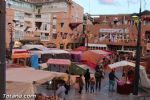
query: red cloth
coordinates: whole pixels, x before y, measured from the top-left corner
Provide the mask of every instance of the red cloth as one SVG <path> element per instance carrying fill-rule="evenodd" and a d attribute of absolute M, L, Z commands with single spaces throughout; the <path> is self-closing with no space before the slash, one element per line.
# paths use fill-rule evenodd
<path fill-rule="evenodd" d="M 117 84 L 117 93 L 124 94 L 129 94 L 133 92 L 133 85 L 129 83 L 128 84 L 121 81 L 118 81 Z"/>
<path fill-rule="evenodd" d="M 67 59 L 50 59 L 46 62 L 49 64 L 62 65 L 71 65 L 71 61 Z"/>
<path fill-rule="evenodd" d="M 89 49 L 85 48 L 87 47 L 81 46 L 73 50 L 78 51 L 87 51 Z"/>

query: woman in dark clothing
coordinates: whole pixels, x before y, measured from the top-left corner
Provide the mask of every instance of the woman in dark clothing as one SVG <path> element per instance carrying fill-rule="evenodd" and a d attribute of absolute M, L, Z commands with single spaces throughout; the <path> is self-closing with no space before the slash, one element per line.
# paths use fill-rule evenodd
<path fill-rule="evenodd" d="M 109 91 L 114 91 L 115 79 L 119 80 L 115 75 L 115 71 L 113 69 L 109 74 Z"/>
<path fill-rule="evenodd" d="M 89 90 L 90 78 L 90 74 L 89 69 L 87 69 L 85 75 L 84 73 L 85 81 L 85 87 L 87 93 Z"/>
<path fill-rule="evenodd" d="M 101 80 L 104 76 L 103 75 L 102 67 L 99 71 L 96 71 L 94 75 L 96 80 L 96 90 L 99 89 L 100 91 L 101 87 Z"/>
<path fill-rule="evenodd" d="M 82 92 L 84 83 L 83 82 L 82 75 L 80 75 L 79 82 L 79 91 L 80 95 Z"/>

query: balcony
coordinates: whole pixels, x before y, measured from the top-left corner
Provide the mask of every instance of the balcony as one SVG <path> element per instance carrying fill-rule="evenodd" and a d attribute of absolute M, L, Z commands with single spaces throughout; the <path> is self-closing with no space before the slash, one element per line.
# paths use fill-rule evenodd
<path fill-rule="evenodd" d="M 35 22 L 50 22 L 50 18 L 34 18 Z"/>
<path fill-rule="evenodd" d="M 30 17 L 26 17 L 25 16 L 24 21 L 28 21 L 33 22 L 33 21 L 38 22 L 50 22 L 50 18 L 38 18 Z"/>

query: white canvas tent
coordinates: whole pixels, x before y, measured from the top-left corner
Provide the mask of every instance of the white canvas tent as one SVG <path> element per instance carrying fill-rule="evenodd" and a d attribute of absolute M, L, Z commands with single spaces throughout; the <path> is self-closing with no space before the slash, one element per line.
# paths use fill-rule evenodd
<path fill-rule="evenodd" d="M 6 70 L 6 83 L 7 81 L 6 89 L 6 93 L 9 94 L 25 95 L 29 95 L 29 94 L 31 95 L 36 93 L 37 92 L 36 90 L 36 86 L 41 84 L 47 81 L 51 80 L 56 77 L 65 77 L 68 75 L 64 73 L 62 73 L 52 72 L 39 70 L 35 70 L 31 68 L 10 68 Z M 14 98 L 13 100 L 15 100 Z M 16 100 L 18 100 L 17 98 Z"/>
<path fill-rule="evenodd" d="M 21 47 L 24 49 L 30 50 L 33 49 L 44 50 L 48 50 L 48 48 L 42 45 L 37 45 L 27 44 Z"/>
<path fill-rule="evenodd" d="M 140 65 L 140 80 L 141 86 L 145 87 L 146 88 L 150 88 L 150 80 L 147 75 L 144 67 Z M 134 63 L 127 61 L 119 61 L 121 62 L 117 62 L 113 64 L 110 64 L 109 66 L 111 69 L 116 68 L 127 66 L 135 67 L 135 63 Z"/>

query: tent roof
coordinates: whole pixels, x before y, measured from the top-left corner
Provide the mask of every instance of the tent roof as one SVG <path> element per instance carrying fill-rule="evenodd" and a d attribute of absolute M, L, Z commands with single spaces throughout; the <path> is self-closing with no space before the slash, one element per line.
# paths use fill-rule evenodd
<path fill-rule="evenodd" d="M 50 59 L 46 62 L 49 64 L 62 65 L 71 65 L 71 61 L 67 59 Z"/>
<path fill-rule="evenodd" d="M 111 69 L 116 68 L 127 66 L 135 67 L 135 63 L 124 60 L 125 61 L 121 61 L 108 65 Z M 145 68 L 141 65 L 140 64 L 140 69 L 144 69 Z"/>
<path fill-rule="evenodd" d="M 26 53 L 29 52 L 25 49 L 13 49 L 12 52 L 15 53 Z"/>
<path fill-rule="evenodd" d="M 10 68 L 6 70 L 6 81 L 9 82 L 18 82 L 27 83 L 31 83 L 36 82 L 37 84 L 41 84 L 47 81 L 51 80 L 55 77 L 62 77 L 66 75 L 65 73 L 51 72 L 47 71 L 37 70 L 30 68 Z"/>
<path fill-rule="evenodd" d="M 70 51 L 71 54 L 75 54 L 78 55 L 83 53 L 80 51 Z"/>
<path fill-rule="evenodd" d="M 12 58 L 29 58 L 30 56 L 30 54 L 28 53 L 13 53 L 12 56 Z"/>
<path fill-rule="evenodd" d="M 91 50 L 92 52 L 102 55 L 108 55 L 112 53 L 102 50 Z"/>
<path fill-rule="evenodd" d="M 29 50 L 32 49 L 36 49 L 34 48 L 41 50 L 48 50 L 48 48 L 46 48 L 46 47 L 42 45 L 37 45 L 27 44 L 25 45 L 21 48 Z"/>
<path fill-rule="evenodd" d="M 105 44 L 96 44 L 88 43 L 88 47 L 89 46 L 98 47 L 107 47 L 107 45 Z M 87 43 L 85 44 L 86 46 L 87 44 Z"/>
<path fill-rule="evenodd" d="M 64 50 L 44 50 L 43 49 L 42 54 L 69 54 L 69 52 Z"/>
<path fill-rule="evenodd" d="M 88 49 L 84 46 L 80 46 L 80 47 L 73 49 L 76 51 L 87 51 Z"/>

